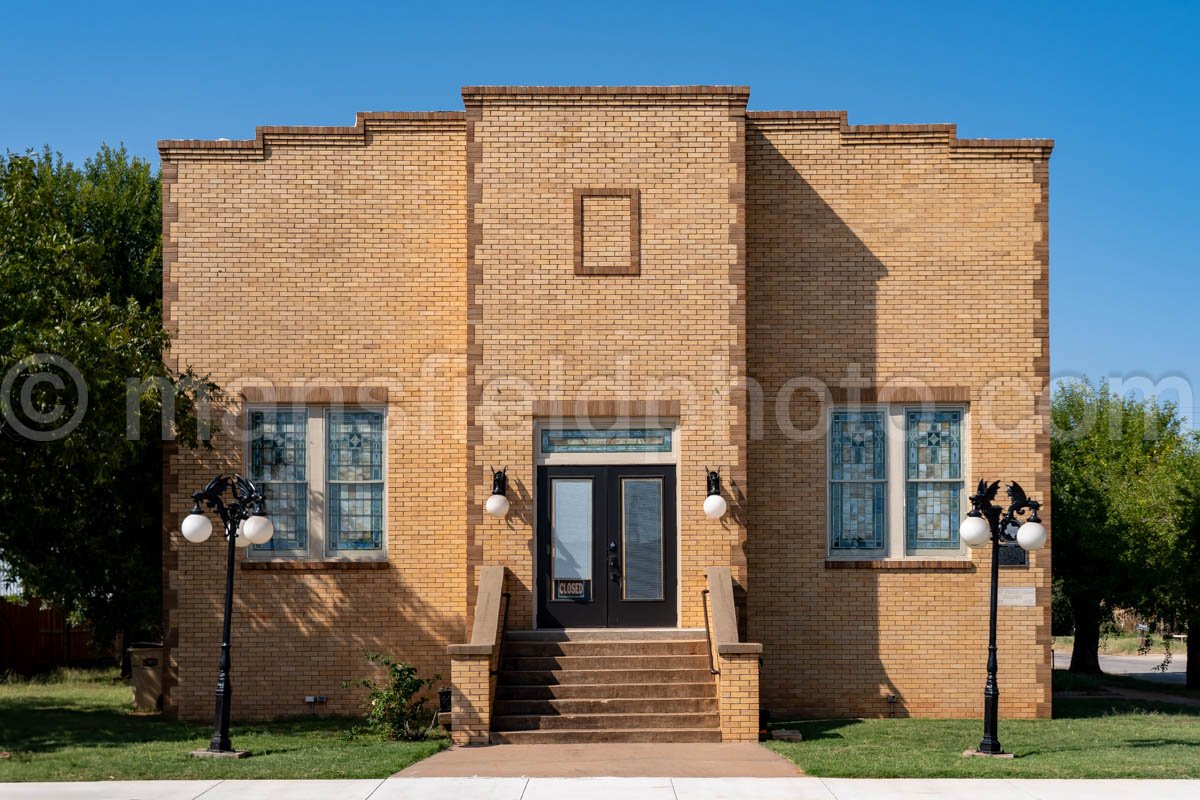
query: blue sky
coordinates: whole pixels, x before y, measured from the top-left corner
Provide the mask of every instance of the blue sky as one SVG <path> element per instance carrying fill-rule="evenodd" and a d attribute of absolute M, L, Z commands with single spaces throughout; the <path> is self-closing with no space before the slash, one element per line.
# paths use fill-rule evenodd
<path fill-rule="evenodd" d="M 125 143 L 133 153 L 158 161 L 154 143 L 161 138 L 249 138 L 256 124 L 352 124 L 355 111 L 460 109 L 459 87 L 466 84 L 750 84 L 752 109 L 846 109 L 852 123 L 955 122 L 964 137 L 1049 137 L 1057 140 L 1051 175 L 1052 372 L 1146 379 L 1153 385 L 1182 376 L 1198 395 L 1182 398 L 1189 412 L 1200 405 L 1200 349 L 1195 302 L 1200 296 L 1200 149 L 1194 144 L 1200 132 L 1200 4 L 1068 3 L 652 3 L 282 3 L 39 3 L 9 1 L 0 19 L 0 148 L 17 151 L 46 144 L 79 161 L 103 143 Z"/>

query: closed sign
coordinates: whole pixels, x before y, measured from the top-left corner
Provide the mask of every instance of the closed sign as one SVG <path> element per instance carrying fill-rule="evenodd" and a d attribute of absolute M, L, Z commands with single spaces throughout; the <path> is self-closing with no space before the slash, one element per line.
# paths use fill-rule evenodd
<path fill-rule="evenodd" d="M 589 599 L 590 595 L 590 587 L 591 581 L 578 579 L 555 580 L 555 600 L 568 600 L 585 601 Z"/>

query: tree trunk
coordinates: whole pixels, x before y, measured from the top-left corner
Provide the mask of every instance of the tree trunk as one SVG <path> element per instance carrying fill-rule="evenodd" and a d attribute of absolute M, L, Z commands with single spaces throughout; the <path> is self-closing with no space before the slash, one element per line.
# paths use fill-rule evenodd
<path fill-rule="evenodd" d="M 1070 597 L 1069 601 L 1073 612 L 1075 624 L 1075 636 L 1069 671 L 1097 674 L 1101 672 L 1098 659 L 1101 619 L 1100 601 L 1082 597 Z"/>
<path fill-rule="evenodd" d="M 1200 634 L 1200 611 L 1189 616 L 1188 623 L 1186 652 L 1187 656 L 1186 685 L 1187 689 L 1200 689 L 1200 639 L 1197 639 L 1197 634 Z"/>
<path fill-rule="evenodd" d="M 133 639 L 130 631 L 124 628 L 118 638 L 119 653 L 118 657 L 120 665 L 120 677 L 123 679 L 129 679 L 132 674 L 132 666 L 129 651 L 129 646 Z"/>

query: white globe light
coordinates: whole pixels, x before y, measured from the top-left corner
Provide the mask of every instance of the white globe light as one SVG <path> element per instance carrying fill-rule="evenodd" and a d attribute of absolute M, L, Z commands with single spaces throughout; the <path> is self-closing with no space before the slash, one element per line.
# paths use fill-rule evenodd
<path fill-rule="evenodd" d="M 495 517 L 502 517 L 506 516 L 510 508 L 510 503 L 504 494 L 491 494 L 485 504 L 485 511 L 489 514 Z"/>
<path fill-rule="evenodd" d="M 727 503 L 721 495 L 717 494 L 707 495 L 703 505 L 704 514 L 710 519 L 717 520 L 724 516 L 727 510 Z"/>
<path fill-rule="evenodd" d="M 239 548 L 247 548 L 252 543 L 244 531 L 245 521 L 239 523 L 235 539 L 235 545 Z"/>
<path fill-rule="evenodd" d="M 186 540 L 193 543 L 201 543 L 210 538 L 213 528 L 211 521 L 204 513 L 190 513 L 183 521 L 181 525 L 181 533 Z"/>
<path fill-rule="evenodd" d="M 1039 522 L 1031 521 L 1027 521 L 1019 527 L 1017 534 L 1017 540 L 1020 546 L 1028 551 L 1032 551 L 1040 549 L 1046 542 L 1047 534 L 1043 525 Z"/>
<path fill-rule="evenodd" d="M 976 548 L 987 543 L 992 535 L 989 524 L 982 516 L 967 516 L 960 525 L 960 537 L 969 547 Z"/>
<path fill-rule="evenodd" d="M 239 535 L 244 535 L 252 545 L 263 545 L 272 538 L 274 531 L 273 524 L 266 515 L 255 515 L 246 520 L 239 528 Z"/>

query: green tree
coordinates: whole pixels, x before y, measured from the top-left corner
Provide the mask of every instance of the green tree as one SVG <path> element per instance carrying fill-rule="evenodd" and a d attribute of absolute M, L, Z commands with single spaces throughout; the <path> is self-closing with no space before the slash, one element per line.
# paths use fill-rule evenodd
<path fill-rule="evenodd" d="M 1156 538 L 1151 553 L 1154 573 L 1158 579 L 1141 602 L 1142 609 L 1156 617 L 1182 621 L 1188 631 L 1186 684 L 1188 688 L 1200 688 L 1200 641 L 1195 636 L 1200 630 L 1200 443 L 1194 433 L 1186 447 L 1180 449 L 1172 460 L 1177 497 L 1177 518 L 1164 536 Z"/>
<path fill-rule="evenodd" d="M 1180 459 L 1190 448 L 1179 416 L 1171 404 L 1115 396 L 1103 382 L 1096 386 L 1085 380 L 1058 385 L 1052 401 L 1052 476 L 1054 551 L 1053 571 L 1074 617 L 1075 637 L 1070 669 L 1079 672 L 1100 672 L 1098 654 L 1101 624 L 1108 611 L 1117 606 L 1142 610 L 1161 601 L 1162 570 L 1158 568 L 1179 534 L 1183 481 Z"/>
<path fill-rule="evenodd" d="M 161 478 L 163 393 L 175 404 L 175 422 L 167 421 L 182 444 L 195 446 L 202 433 L 195 410 L 215 388 L 190 373 L 175 375 L 164 366 L 162 355 L 168 340 L 161 323 L 161 213 L 159 180 L 147 162 L 128 157 L 124 149 L 103 148 L 80 169 L 49 152 L 7 155 L 0 160 L 0 375 L 5 379 L 0 402 L 0 554 L 28 595 L 61 606 L 74 622 L 90 622 L 98 639 L 155 631 L 161 620 Z M 138 386 L 127 414 L 128 379 Z M 127 435 L 127 417 L 141 433 L 137 438 Z"/>
<path fill-rule="evenodd" d="M 1185 525 L 1177 538 L 1169 573 L 1173 578 L 1170 582 L 1175 601 L 1174 606 L 1182 611 L 1188 634 L 1186 650 L 1187 656 L 1186 685 L 1192 689 L 1200 689 L 1200 592 L 1200 447 L 1194 446 L 1187 464 L 1188 481 L 1185 496 Z"/>

